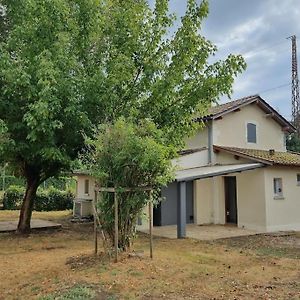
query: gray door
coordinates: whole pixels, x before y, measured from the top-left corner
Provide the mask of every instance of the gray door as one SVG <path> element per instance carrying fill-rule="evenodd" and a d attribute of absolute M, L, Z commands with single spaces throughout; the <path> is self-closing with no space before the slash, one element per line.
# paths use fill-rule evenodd
<path fill-rule="evenodd" d="M 157 208 L 154 209 L 154 216 L 153 214 L 154 222 L 153 220 L 155 226 L 172 225 L 177 225 L 177 204 L 179 192 L 179 184 L 176 182 L 172 182 L 166 187 L 162 189 L 162 195 L 165 199 L 160 204 Z M 193 182 L 187 182 L 187 191 L 186 214 L 186 223 L 194 223 L 194 212 L 193 205 L 194 207 L 193 194 Z"/>

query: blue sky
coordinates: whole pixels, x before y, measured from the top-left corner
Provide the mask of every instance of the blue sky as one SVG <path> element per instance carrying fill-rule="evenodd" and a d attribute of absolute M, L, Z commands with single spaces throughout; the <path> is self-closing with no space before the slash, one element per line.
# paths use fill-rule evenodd
<path fill-rule="evenodd" d="M 234 99 L 259 93 L 262 97 L 287 118 L 290 119 L 291 111 L 291 86 L 289 85 L 291 81 L 291 41 L 285 38 L 294 34 L 299 36 L 298 45 L 298 54 L 300 47 L 300 0 L 210 0 L 210 12 L 209 17 L 205 20 L 201 33 L 207 38 L 217 45 L 219 50 L 217 56 L 218 59 L 224 59 L 229 53 L 242 54 L 246 60 L 248 66 L 246 71 L 236 80 L 232 97 Z M 180 16 L 185 13 L 186 4 L 186 0 L 170 0 L 170 10 Z M 226 98 L 222 98 L 221 103 L 229 100 Z M 280 88 L 275 88 L 283 85 L 288 85 Z"/>

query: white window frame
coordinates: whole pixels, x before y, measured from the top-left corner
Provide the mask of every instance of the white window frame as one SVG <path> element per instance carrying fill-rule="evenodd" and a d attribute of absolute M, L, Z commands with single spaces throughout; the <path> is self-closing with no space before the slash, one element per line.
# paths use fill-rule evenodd
<path fill-rule="evenodd" d="M 284 199 L 283 192 L 283 182 L 282 178 L 276 177 L 278 178 L 273 178 L 273 187 L 274 199 Z"/>

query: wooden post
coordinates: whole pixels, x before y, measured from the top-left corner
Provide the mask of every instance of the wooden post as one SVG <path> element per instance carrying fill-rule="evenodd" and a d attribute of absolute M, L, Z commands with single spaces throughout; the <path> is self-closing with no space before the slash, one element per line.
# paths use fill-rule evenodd
<path fill-rule="evenodd" d="M 115 248 L 115 262 L 118 262 L 118 204 L 117 193 L 115 190 L 114 195 L 114 205 L 115 213 L 114 211 L 115 216 L 115 220 L 114 224 L 115 228 L 115 242 L 114 240 Z"/>
<path fill-rule="evenodd" d="M 97 207 L 96 209 L 97 201 L 97 193 L 95 190 L 95 197 L 93 201 L 94 211 L 94 239 L 95 247 L 94 251 L 95 255 L 97 255 L 98 249 L 98 243 L 97 226 Z"/>
<path fill-rule="evenodd" d="M 153 228 L 153 213 L 152 196 L 152 189 L 150 192 L 149 210 L 149 227 L 150 243 L 150 258 L 153 259 Z"/>

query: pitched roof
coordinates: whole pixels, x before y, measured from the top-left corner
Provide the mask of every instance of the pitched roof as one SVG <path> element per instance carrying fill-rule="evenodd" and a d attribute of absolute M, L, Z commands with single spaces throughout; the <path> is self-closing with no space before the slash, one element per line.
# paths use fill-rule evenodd
<path fill-rule="evenodd" d="M 251 96 L 250 96 L 239 99 L 222 104 L 217 105 L 210 108 L 208 112 L 209 114 L 213 116 L 221 113 L 222 114 L 227 113 L 225 112 L 230 111 L 236 109 L 242 105 L 252 103 L 252 102 L 257 100 L 258 96 L 257 95 L 253 95 Z"/>
<path fill-rule="evenodd" d="M 287 120 L 281 115 L 264 100 L 258 95 L 253 95 L 239 99 L 222 104 L 211 107 L 208 111 L 207 115 L 197 119 L 199 121 L 206 121 L 213 120 L 219 118 L 228 113 L 238 110 L 244 106 L 254 103 L 256 103 L 265 113 L 269 115 L 278 123 L 290 133 L 295 132 L 295 127 Z"/>
<path fill-rule="evenodd" d="M 223 151 L 240 157 L 247 158 L 254 161 L 264 163 L 268 165 L 272 165 L 291 166 L 300 167 L 300 154 L 295 153 L 291 152 L 282 152 L 271 150 L 246 149 L 244 148 L 230 147 L 220 146 L 214 145 L 214 151 Z"/>

